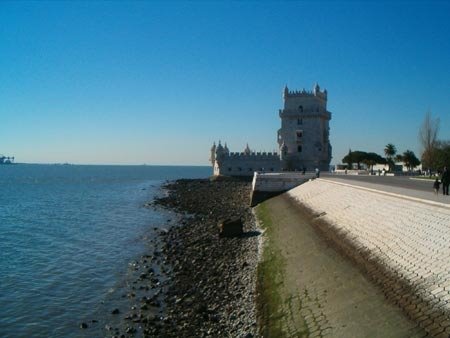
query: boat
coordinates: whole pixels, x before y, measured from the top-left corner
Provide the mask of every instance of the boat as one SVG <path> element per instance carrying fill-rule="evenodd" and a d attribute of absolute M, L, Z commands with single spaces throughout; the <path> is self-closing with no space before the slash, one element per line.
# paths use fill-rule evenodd
<path fill-rule="evenodd" d="M 14 164 L 14 157 L 4 156 L 5 155 L 0 155 L 0 165 Z"/>

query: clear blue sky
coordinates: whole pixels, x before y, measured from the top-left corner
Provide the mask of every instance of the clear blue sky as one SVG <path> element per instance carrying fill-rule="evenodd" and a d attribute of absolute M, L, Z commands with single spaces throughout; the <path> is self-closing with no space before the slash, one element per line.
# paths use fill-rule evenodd
<path fill-rule="evenodd" d="M 25 2 L 0 2 L 0 153 L 13 156 L 20 162 L 53 162 L 122 164 L 207 164 L 210 146 L 214 140 L 227 141 L 231 151 L 241 151 L 248 142 L 252 149 L 270 151 L 276 149 L 276 132 L 280 125 L 278 109 L 282 108 L 282 89 L 286 83 L 291 89 L 311 89 L 316 81 L 329 92 L 328 108 L 333 113 L 330 136 L 333 147 L 333 163 L 339 163 L 349 149 L 371 151 L 382 154 L 386 143 L 394 143 L 400 152 L 411 149 L 419 156 L 418 129 L 427 110 L 441 119 L 440 138 L 450 140 L 450 3 L 444 2 L 319 2 Z"/>

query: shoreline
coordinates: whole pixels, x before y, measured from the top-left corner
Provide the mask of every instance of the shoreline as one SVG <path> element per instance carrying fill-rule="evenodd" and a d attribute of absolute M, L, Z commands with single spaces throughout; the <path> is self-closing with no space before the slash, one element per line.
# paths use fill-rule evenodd
<path fill-rule="evenodd" d="M 157 196 L 144 206 L 169 215 L 163 227 L 148 229 L 155 234 L 150 241 L 154 245 L 132 264 L 133 275 L 127 288 L 127 292 L 121 296 L 130 299 L 130 306 L 122 309 L 112 309 L 110 314 L 121 323 L 113 327 L 106 325 L 103 331 L 105 336 L 116 337 L 212 337 L 228 336 L 246 338 L 259 337 L 256 308 L 256 274 L 260 233 L 257 228 L 254 215 L 250 206 L 251 182 L 240 179 L 211 180 L 207 179 L 180 179 L 163 183 Z M 217 225 L 220 220 L 241 217 L 244 227 L 244 234 L 240 237 L 220 238 Z"/>
<path fill-rule="evenodd" d="M 178 224 L 169 228 L 167 232 L 161 234 L 163 253 L 167 263 L 171 268 L 171 282 L 164 297 L 165 315 L 162 319 L 147 323 L 143 332 L 149 336 L 194 336 L 201 337 L 230 335 L 234 337 L 258 337 L 256 317 L 256 270 L 258 262 L 258 233 L 253 213 L 249 205 L 251 187 L 251 183 L 238 179 L 215 180 L 201 179 L 188 180 L 181 179 L 162 186 L 168 193 L 166 197 L 156 199 L 153 204 L 177 212 L 181 217 Z M 236 238 L 219 238 L 217 225 L 220 220 L 234 217 L 242 218 L 244 225 L 244 235 Z"/>

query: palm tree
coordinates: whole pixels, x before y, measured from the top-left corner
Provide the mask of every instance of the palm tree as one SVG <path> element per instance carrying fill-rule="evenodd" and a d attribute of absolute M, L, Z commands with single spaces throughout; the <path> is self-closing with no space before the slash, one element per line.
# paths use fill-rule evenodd
<path fill-rule="evenodd" d="M 399 154 L 397 154 L 394 159 L 396 163 L 397 162 L 403 162 L 403 155 Z"/>
<path fill-rule="evenodd" d="M 385 146 L 384 152 L 386 156 L 389 167 L 389 171 L 393 171 L 392 170 L 394 163 L 392 158 L 393 158 L 397 151 L 395 145 L 394 145 L 390 143 Z"/>
<path fill-rule="evenodd" d="M 407 150 L 403 153 L 403 160 L 405 164 L 409 171 L 412 171 L 414 167 L 418 166 L 420 163 L 419 159 L 416 156 L 413 151 Z"/>

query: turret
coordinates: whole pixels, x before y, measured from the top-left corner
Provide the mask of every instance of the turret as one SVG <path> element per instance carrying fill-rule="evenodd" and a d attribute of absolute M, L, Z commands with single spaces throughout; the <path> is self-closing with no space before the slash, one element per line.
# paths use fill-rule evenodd
<path fill-rule="evenodd" d="M 286 84 L 283 91 L 283 98 L 286 98 L 287 97 L 289 93 L 289 90 Z"/>
<path fill-rule="evenodd" d="M 246 148 L 244 150 L 244 154 L 246 155 L 250 155 L 251 153 L 251 151 L 247 142 Z"/>
<path fill-rule="evenodd" d="M 229 154 L 229 150 L 227 146 L 227 143 L 225 143 L 224 149 L 224 153 L 228 155 Z"/>
<path fill-rule="evenodd" d="M 318 96 L 316 95 L 320 92 L 320 88 L 317 82 L 314 87 L 314 95 L 315 95 Z"/>
<path fill-rule="evenodd" d="M 222 147 L 220 140 L 216 149 L 215 158 L 217 162 L 221 162 L 223 159 L 225 155 L 225 151 L 223 145 Z"/>
<path fill-rule="evenodd" d="M 211 146 L 210 155 L 210 161 L 214 167 L 214 165 L 216 157 L 216 145 L 214 141 L 212 148 Z"/>

